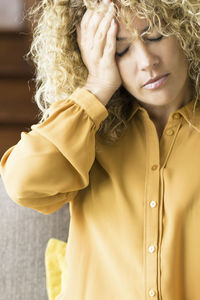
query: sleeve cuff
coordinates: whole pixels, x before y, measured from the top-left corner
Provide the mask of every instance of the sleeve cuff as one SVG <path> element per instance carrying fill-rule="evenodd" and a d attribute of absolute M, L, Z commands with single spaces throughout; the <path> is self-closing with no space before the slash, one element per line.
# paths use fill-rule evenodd
<path fill-rule="evenodd" d="M 108 111 L 106 108 L 100 101 L 96 96 L 89 91 L 83 88 L 78 88 L 67 98 L 71 100 L 83 108 L 90 117 L 94 122 L 96 126 L 96 128 L 99 128 L 100 124 L 108 115 Z"/>

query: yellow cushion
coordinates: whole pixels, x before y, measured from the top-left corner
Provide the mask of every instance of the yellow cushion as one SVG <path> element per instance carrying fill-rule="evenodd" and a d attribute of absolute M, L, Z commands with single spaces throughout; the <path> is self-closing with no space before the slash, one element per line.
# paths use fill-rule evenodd
<path fill-rule="evenodd" d="M 49 299 L 50 300 L 56 300 L 56 297 L 61 293 L 66 276 L 66 263 L 65 259 L 66 249 L 67 243 L 56 239 L 52 238 L 48 241 L 45 253 L 45 258 L 46 280 L 46 284 L 47 292 Z"/>

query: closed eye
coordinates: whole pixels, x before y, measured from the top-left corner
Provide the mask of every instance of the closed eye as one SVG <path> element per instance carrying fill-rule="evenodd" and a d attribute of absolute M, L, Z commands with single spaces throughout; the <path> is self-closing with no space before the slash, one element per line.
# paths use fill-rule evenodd
<path fill-rule="evenodd" d="M 129 49 L 129 46 L 128 48 L 123 51 L 124 52 L 118 53 L 116 51 L 116 56 L 119 56 L 120 57 L 124 55 Z"/>
<path fill-rule="evenodd" d="M 153 39 L 147 39 L 150 41 L 158 41 L 162 39 L 163 37 L 163 35 L 160 36 L 160 37 Z"/>
<path fill-rule="evenodd" d="M 130 47 L 126 48 L 123 52 L 119 53 L 116 52 L 116 56 L 119 56 L 120 57 L 124 55 L 129 49 L 129 48 Z M 153 39 L 146 39 L 149 41 L 155 42 L 159 41 L 163 38 L 162 34 L 160 37 Z"/>

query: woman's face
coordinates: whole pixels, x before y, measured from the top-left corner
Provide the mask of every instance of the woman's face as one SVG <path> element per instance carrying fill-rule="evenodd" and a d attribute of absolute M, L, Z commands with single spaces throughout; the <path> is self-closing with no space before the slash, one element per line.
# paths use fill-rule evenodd
<path fill-rule="evenodd" d="M 116 53 L 121 53 L 129 47 L 129 49 L 121 56 L 116 56 L 116 60 L 120 73 L 122 79 L 122 83 L 129 93 L 133 95 L 137 100 L 143 102 L 144 104 L 156 106 L 168 105 L 173 103 L 178 105 L 189 100 L 191 96 L 190 80 L 187 73 L 188 67 L 188 63 L 180 46 L 175 36 L 167 37 L 161 37 L 156 28 L 152 34 L 143 36 L 144 41 L 138 39 L 131 43 L 127 41 L 117 41 Z M 163 82 L 158 88 L 148 89 L 144 85 L 149 79 L 166 74 L 169 74 Z M 133 26 L 141 33 L 148 25 L 147 20 L 136 18 L 133 21 Z M 125 28 L 123 24 L 119 22 L 118 26 L 117 39 L 121 37 L 128 38 L 132 36 L 130 34 Z M 162 39 L 155 41 L 149 40 L 160 38 Z"/>

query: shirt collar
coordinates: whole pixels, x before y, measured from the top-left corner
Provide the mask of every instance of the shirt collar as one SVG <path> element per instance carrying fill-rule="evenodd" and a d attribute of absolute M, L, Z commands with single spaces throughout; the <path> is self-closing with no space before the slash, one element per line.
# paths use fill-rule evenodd
<path fill-rule="evenodd" d="M 194 99 L 190 101 L 185 105 L 176 111 L 180 113 L 188 123 L 190 125 L 197 131 L 200 132 L 200 104 L 198 100 L 195 107 L 195 99 Z"/>
<path fill-rule="evenodd" d="M 170 116 L 176 113 L 180 113 L 185 120 L 196 130 L 199 132 L 200 132 L 200 104 L 198 100 L 195 107 L 195 100 L 196 99 L 194 99 L 190 101 L 185 105 L 170 114 Z M 134 101 L 133 105 L 133 109 L 131 114 L 129 118 L 128 117 L 128 121 L 134 117 L 137 111 L 147 111 L 136 101 Z M 192 110 L 195 108 L 195 110 L 195 111 Z"/>

